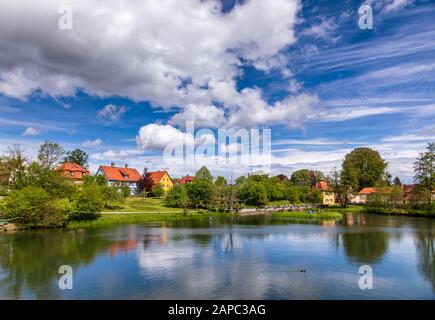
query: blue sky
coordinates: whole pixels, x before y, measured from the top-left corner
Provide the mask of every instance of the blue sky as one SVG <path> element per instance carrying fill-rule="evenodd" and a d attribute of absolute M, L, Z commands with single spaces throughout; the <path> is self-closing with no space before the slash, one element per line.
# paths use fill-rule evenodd
<path fill-rule="evenodd" d="M 272 159 L 271 174 L 289 174 L 299 168 L 314 168 L 327 172 L 340 164 L 344 155 L 355 147 L 366 146 L 377 149 L 388 162 L 390 174 L 410 183 L 412 179 L 412 163 L 428 142 L 435 140 L 435 3 L 431 1 L 296 1 L 290 0 L 254 1 L 211 1 L 187 0 L 181 4 L 173 0 L 140 2 L 132 0 L 123 6 L 116 1 L 42 1 L 44 5 L 32 7 L 31 1 L 20 0 L 13 3 L 0 3 L 0 141 L 3 151 L 8 145 L 20 144 L 30 156 L 35 156 L 39 144 L 46 139 L 57 141 L 69 149 L 80 147 L 89 153 L 91 170 L 95 171 L 99 164 L 116 163 L 155 170 L 168 168 L 175 177 L 194 173 L 200 164 L 169 165 L 162 160 L 162 150 L 167 143 L 183 136 L 185 120 L 194 120 L 197 128 L 211 128 L 215 133 L 218 128 L 270 128 L 272 137 Z M 374 28 L 363 30 L 358 27 L 358 9 L 364 3 L 373 6 Z M 58 28 L 59 7 L 66 2 L 73 10 L 73 30 L 62 30 Z M 230 175 L 229 166 L 209 166 L 213 173 Z M 236 169 L 236 175 L 249 172 L 253 167 L 241 163 Z"/>

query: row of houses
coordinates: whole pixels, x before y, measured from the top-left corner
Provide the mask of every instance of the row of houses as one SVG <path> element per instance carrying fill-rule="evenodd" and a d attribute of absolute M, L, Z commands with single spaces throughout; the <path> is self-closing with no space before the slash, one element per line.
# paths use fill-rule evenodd
<path fill-rule="evenodd" d="M 132 195 L 138 194 L 140 192 L 139 188 L 139 184 L 141 177 L 141 175 L 137 169 L 131 168 L 126 164 L 122 167 L 117 166 L 113 161 L 110 166 L 101 165 L 97 170 L 96 175 L 101 175 L 105 177 L 110 186 L 117 185 L 125 185 L 129 187 Z M 90 176 L 90 171 L 77 164 L 69 163 L 64 163 L 57 168 L 61 173 L 64 178 L 71 179 L 76 184 L 82 184 L 84 176 Z M 165 192 L 169 191 L 173 187 L 174 182 L 167 171 L 149 171 L 148 173 L 151 179 L 153 185 L 160 184 Z M 194 177 L 190 176 L 186 176 L 181 178 L 178 183 L 185 184 L 193 181 Z"/>
<path fill-rule="evenodd" d="M 329 185 L 327 181 L 319 181 L 315 183 L 315 188 L 321 191 L 322 197 L 322 205 L 328 206 L 335 205 L 339 203 L 337 195 L 333 191 Z M 375 194 L 379 192 L 389 191 L 384 188 L 382 189 L 373 187 L 366 187 L 361 189 L 357 194 L 349 195 L 349 199 L 351 203 L 356 204 L 366 204 L 370 196 Z M 402 198 L 398 201 L 404 204 L 410 202 L 412 195 L 412 193 L 416 185 L 413 184 L 409 185 L 404 184 L 400 186 L 402 190 Z M 391 187 L 386 189 L 393 189 Z"/>
<path fill-rule="evenodd" d="M 106 178 L 110 186 L 117 185 L 125 185 L 129 187 L 132 195 L 140 193 L 139 186 L 141 175 L 137 169 L 131 168 L 126 164 L 122 167 L 117 166 L 113 161 L 110 166 L 101 165 L 97 170 L 96 175 L 101 175 Z M 57 170 L 62 172 L 63 177 L 73 180 L 77 184 L 82 184 L 84 176 L 90 175 L 90 171 L 77 164 L 69 163 L 63 163 Z M 312 187 L 320 191 L 322 196 L 322 205 L 329 206 L 337 205 L 339 201 L 336 195 L 331 188 L 328 182 L 324 180 L 318 181 L 312 180 Z M 174 186 L 174 181 L 167 171 L 150 171 L 148 173 L 153 184 L 160 184 L 165 192 L 169 191 Z M 358 192 L 359 193 L 350 197 L 350 202 L 356 204 L 365 204 L 369 196 L 378 192 L 378 188 L 373 188 L 367 187 Z M 402 185 L 403 195 L 403 202 L 405 203 L 409 201 L 415 185 Z M 180 184 L 187 184 L 194 180 L 193 176 L 188 175 L 181 178 L 178 182 Z"/>

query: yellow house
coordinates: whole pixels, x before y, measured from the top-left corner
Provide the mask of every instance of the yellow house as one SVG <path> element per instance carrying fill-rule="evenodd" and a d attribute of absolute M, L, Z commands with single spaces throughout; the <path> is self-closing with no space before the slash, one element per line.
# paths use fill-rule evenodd
<path fill-rule="evenodd" d="M 332 191 L 331 190 L 329 185 L 327 181 L 318 181 L 316 184 L 316 189 L 320 190 L 322 195 L 322 204 L 326 206 L 336 205 L 335 197 L 335 193 Z"/>
<path fill-rule="evenodd" d="M 165 192 L 167 192 L 172 189 L 173 185 L 173 182 L 169 175 L 167 171 L 157 171 L 153 172 L 149 172 L 150 175 L 153 182 L 153 185 L 158 184 L 160 184 Z"/>

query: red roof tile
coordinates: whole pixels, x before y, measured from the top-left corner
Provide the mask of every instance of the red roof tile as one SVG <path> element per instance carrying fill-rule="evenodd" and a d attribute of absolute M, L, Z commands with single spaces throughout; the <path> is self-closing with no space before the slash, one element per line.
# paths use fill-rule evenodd
<path fill-rule="evenodd" d="M 100 168 L 103 172 L 108 180 L 113 181 L 117 181 L 122 182 L 120 181 L 131 182 L 137 182 L 139 181 L 141 177 L 137 169 L 131 168 L 118 167 L 106 166 L 100 166 Z"/>
<path fill-rule="evenodd" d="M 359 193 L 359 195 L 367 195 L 378 192 L 378 189 L 376 188 L 370 187 L 366 187 L 362 189 Z"/>
<path fill-rule="evenodd" d="M 330 189 L 330 187 L 327 181 L 318 181 L 316 184 L 316 189 L 323 191 L 329 191 Z"/>
<path fill-rule="evenodd" d="M 167 171 L 157 171 L 153 172 L 147 172 L 149 173 L 154 184 L 159 183 L 163 176 L 166 172 Z"/>
<path fill-rule="evenodd" d="M 66 178 L 75 179 L 82 179 L 84 175 L 90 175 L 90 171 L 84 168 L 80 165 L 72 163 L 63 163 L 63 164 L 59 166 L 56 170 L 62 172 L 62 176 Z"/>
<path fill-rule="evenodd" d="M 180 179 L 179 183 L 182 184 L 184 184 L 189 183 L 193 181 L 195 177 L 187 175 L 187 176 L 184 177 Z"/>

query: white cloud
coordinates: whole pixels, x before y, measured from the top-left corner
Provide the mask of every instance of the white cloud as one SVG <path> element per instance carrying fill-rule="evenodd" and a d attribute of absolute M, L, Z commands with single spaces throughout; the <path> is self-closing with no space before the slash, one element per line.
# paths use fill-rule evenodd
<path fill-rule="evenodd" d="M 199 127 L 216 128 L 223 126 L 225 122 L 224 110 L 212 105 L 196 105 L 190 104 L 185 107 L 183 111 L 175 115 L 170 119 L 169 124 L 184 127 L 187 121 L 195 121 L 195 126 Z"/>
<path fill-rule="evenodd" d="M 116 95 L 139 101 L 149 101 L 153 105 L 168 110 L 176 106 L 182 110 L 168 124 L 179 125 L 187 119 L 202 122 L 208 127 L 219 127 L 227 121 L 226 114 L 233 114 L 231 124 L 244 125 L 240 118 L 239 110 L 254 109 L 268 116 L 267 123 L 275 121 L 279 115 L 285 113 L 285 121 L 294 122 L 302 120 L 298 114 L 293 118 L 294 108 L 283 101 L 274 106 L 269 106 L 258 89 L 250 89 L 255 93 L 246 101 L 247 92 L 237 92 L 235 79 L 241 74 L 242 61 L 264 71 L 280 69 L 285 77 L 293 76 L 288 67 L 288 57 L 282 54 L 281 50 L 296 42 L 294 30 L 300 5 L 299 0 L 253 0 L 238 4 L 229 12 L 221 13 L 221 1 L 215 0 L 204 1 L 198 0 L 158 0 L 120 2 L 116 0 L 99 1 L 77 0 L 42 0 L 37 3 L 26 0 L 0 3 L 0 47 L 12 47 L 16 54 L 0 61 L 0 73 L 4 75 L 0 81 L 0 91 L 7 95 L 23 99 L 37 88 L 44 94 L 55 96 L 73 96 L 77 88 L 82 88 L 87 93 L 103 97 Z M 73 8 L 74 28 L 66 32 L 57 28 L 59 6 L 67 4 Z M 110 105 L 100 115 L 112 121 L 117 121 L 126 109 Z M 258 118 L 251 118 L 247 125 L 256 125 Z"/>
<path fill-rule="evenodd" d="M 414 0 L 392 0 L 387 3 L 384 8 L 384 11 L 388 13 L 388 12 L 397 11 L 401 9 L 410 4 L 414 3 Z"/>
<path fill-rule="evenodd" d="M 82 145 L 85 147 L 93 148 L 94 147 L 100 146 L 103 142 L 100 138 L 98 138 L 94 140 L 86 140 Z"/>
<path fill-rule="evenodd" d="M 98 111 L 98 115 L 103 119 L 115 122 L 119 121 L 120 119 L 126 111 L 126 108 L 123 106 L 118 106 L 111 104 L 109 104 L 105 106 L 105 107 Z"/>
<path fill-rule="evenodd" d="M 29 127 L 24 131 L 23 136 L 36 136 L 40 134 L 41 132 L 41 130 L 33 127 Z"/>
<path fill-rule="evenodd" d="M 325 122 L 336 122 L 349 120 L 364 117 L 383 114 L 402 112 L 407 111 L 399 108 L 385 107 L 354 107 L 350 108 L 337 108 L 322 112 L 309 118 L 313 120 L 317 120 Z"/>
<path fill-rule="evenodd" d="M 183 144 L 190 145 L 194 144 L 194 136 L 190 133 L 183 132 L 170 125 L 149 124 L 140 128 L 139 132 L 136 138 L 137 146 L 142 150 L 164 150 L 167 146 L 176 144 L 178 143 Z"/>

